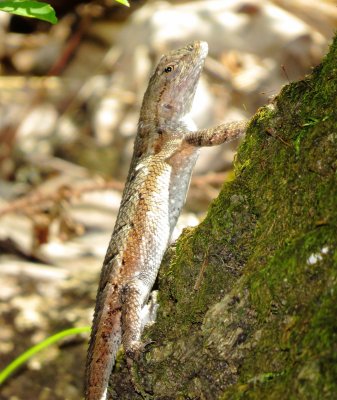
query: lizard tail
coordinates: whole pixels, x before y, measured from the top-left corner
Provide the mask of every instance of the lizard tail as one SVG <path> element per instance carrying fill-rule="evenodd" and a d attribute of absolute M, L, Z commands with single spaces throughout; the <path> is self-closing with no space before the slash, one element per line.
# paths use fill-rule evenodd
<path fill-rule="evenodd" d="M 85 391 L 85 400 L 105 400 L 107 395 L 107 391 L 109 379 L 115 361 L 116 355 L 121 343 L 121 307 L 117 291 L 108 284 L 97 300 L 92 332 L 90 341 L 86 366 Z M 102 310 L 98 311 L 99 306 L 104 305 Z"/>

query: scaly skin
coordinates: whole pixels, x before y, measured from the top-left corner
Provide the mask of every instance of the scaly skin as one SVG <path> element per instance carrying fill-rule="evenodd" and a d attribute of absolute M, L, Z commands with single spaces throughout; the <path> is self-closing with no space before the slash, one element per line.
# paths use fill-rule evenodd
<path fill-rule="evenodd" d="M 150 80 L 142 105 L 132 160 L 117 219 L 104 261 L 99 285 L 86 367 L 85 396 L 86 400 L 106 400 L 107 386 L 118 348 L 122 344 L 128 357 L 135 358 L 143 348 L 140 338 L 142 331 L 141 311 L 146 304 L 163 256 L 168 244 L 185 199 L 192 171 L 198 155 L 200 147 L 214 145 L 235 139 L 244 132 L 247 123 L 241 122 L 220 125 L 214 128 L 197 131 L 190 130 L 186 117 L 190 111 L 196 88 L 208 50 L 207 43 L 197 41 L 162 57 Z"/>

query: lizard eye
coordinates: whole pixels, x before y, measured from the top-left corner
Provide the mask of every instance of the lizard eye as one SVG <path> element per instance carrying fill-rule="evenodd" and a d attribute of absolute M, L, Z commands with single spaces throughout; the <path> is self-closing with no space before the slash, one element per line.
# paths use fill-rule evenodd
<path fill-rule="evenodd" d="M 190 51 L 192 51 L 194 48 L 193 44 L 189 44 L 188 46 L 187 44 L 187 49 Z"/>
<path fill-rule="evenodd" d="M 174 69 L 174 65 L 171 65 L 167 66 L 164 70 L 165 73 L 169 73 L 173 71 Z"/>

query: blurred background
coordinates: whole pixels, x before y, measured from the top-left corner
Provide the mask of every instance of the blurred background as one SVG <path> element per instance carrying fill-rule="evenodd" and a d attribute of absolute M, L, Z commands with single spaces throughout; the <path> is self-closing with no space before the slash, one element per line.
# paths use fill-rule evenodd
<path fill-rule="evenodd" d="M 90 325 L 101 265 L 112 231 L 130 161 L 141 102 L 151 71 L 162 54 L 196 39 L 206 40 L 209 45 L 209 53 L 193 106 L 192 116 L 200 129 L 227 121 L 250 118 L 260 106 L 270 103 L 286 83 L 303 78 L 318 64 L 326 52 L 337 25 L 337 0 L 270 0 L 130 1 L 130 9 L 111 0 L 83 1 L 49 1 L 56 11 L 60 23 L 53 26 L 48 23 L 0 12 L 0 365 L 0 370 L 20 353 L 48 336 L 66 328 Z M 88 335 L 70 338 L 36 356 L 0 388 L 0 399 L 24 400 L 80 399 Z M 183 227 L 196 225 L 224 182 L 233 179 L 232 164 L 238 142 L 203 151 L 196 166 L 185 208 L 173 238 L 177 238 Z"/>

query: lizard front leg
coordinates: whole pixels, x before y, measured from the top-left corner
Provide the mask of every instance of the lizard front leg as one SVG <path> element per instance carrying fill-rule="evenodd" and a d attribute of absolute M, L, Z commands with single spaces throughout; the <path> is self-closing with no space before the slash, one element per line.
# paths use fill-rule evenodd
<path fill-rule="evenodd" d="M 237 122 L 224 123 L 213 128 L 206 129 L 190 132 L 184 137 L 184 141 L 193 146 L 197 147 L 212 146 L 224 143 L 236 139 L 245 133 L 248 124 L 247 121 L 241 121 Z"/>

